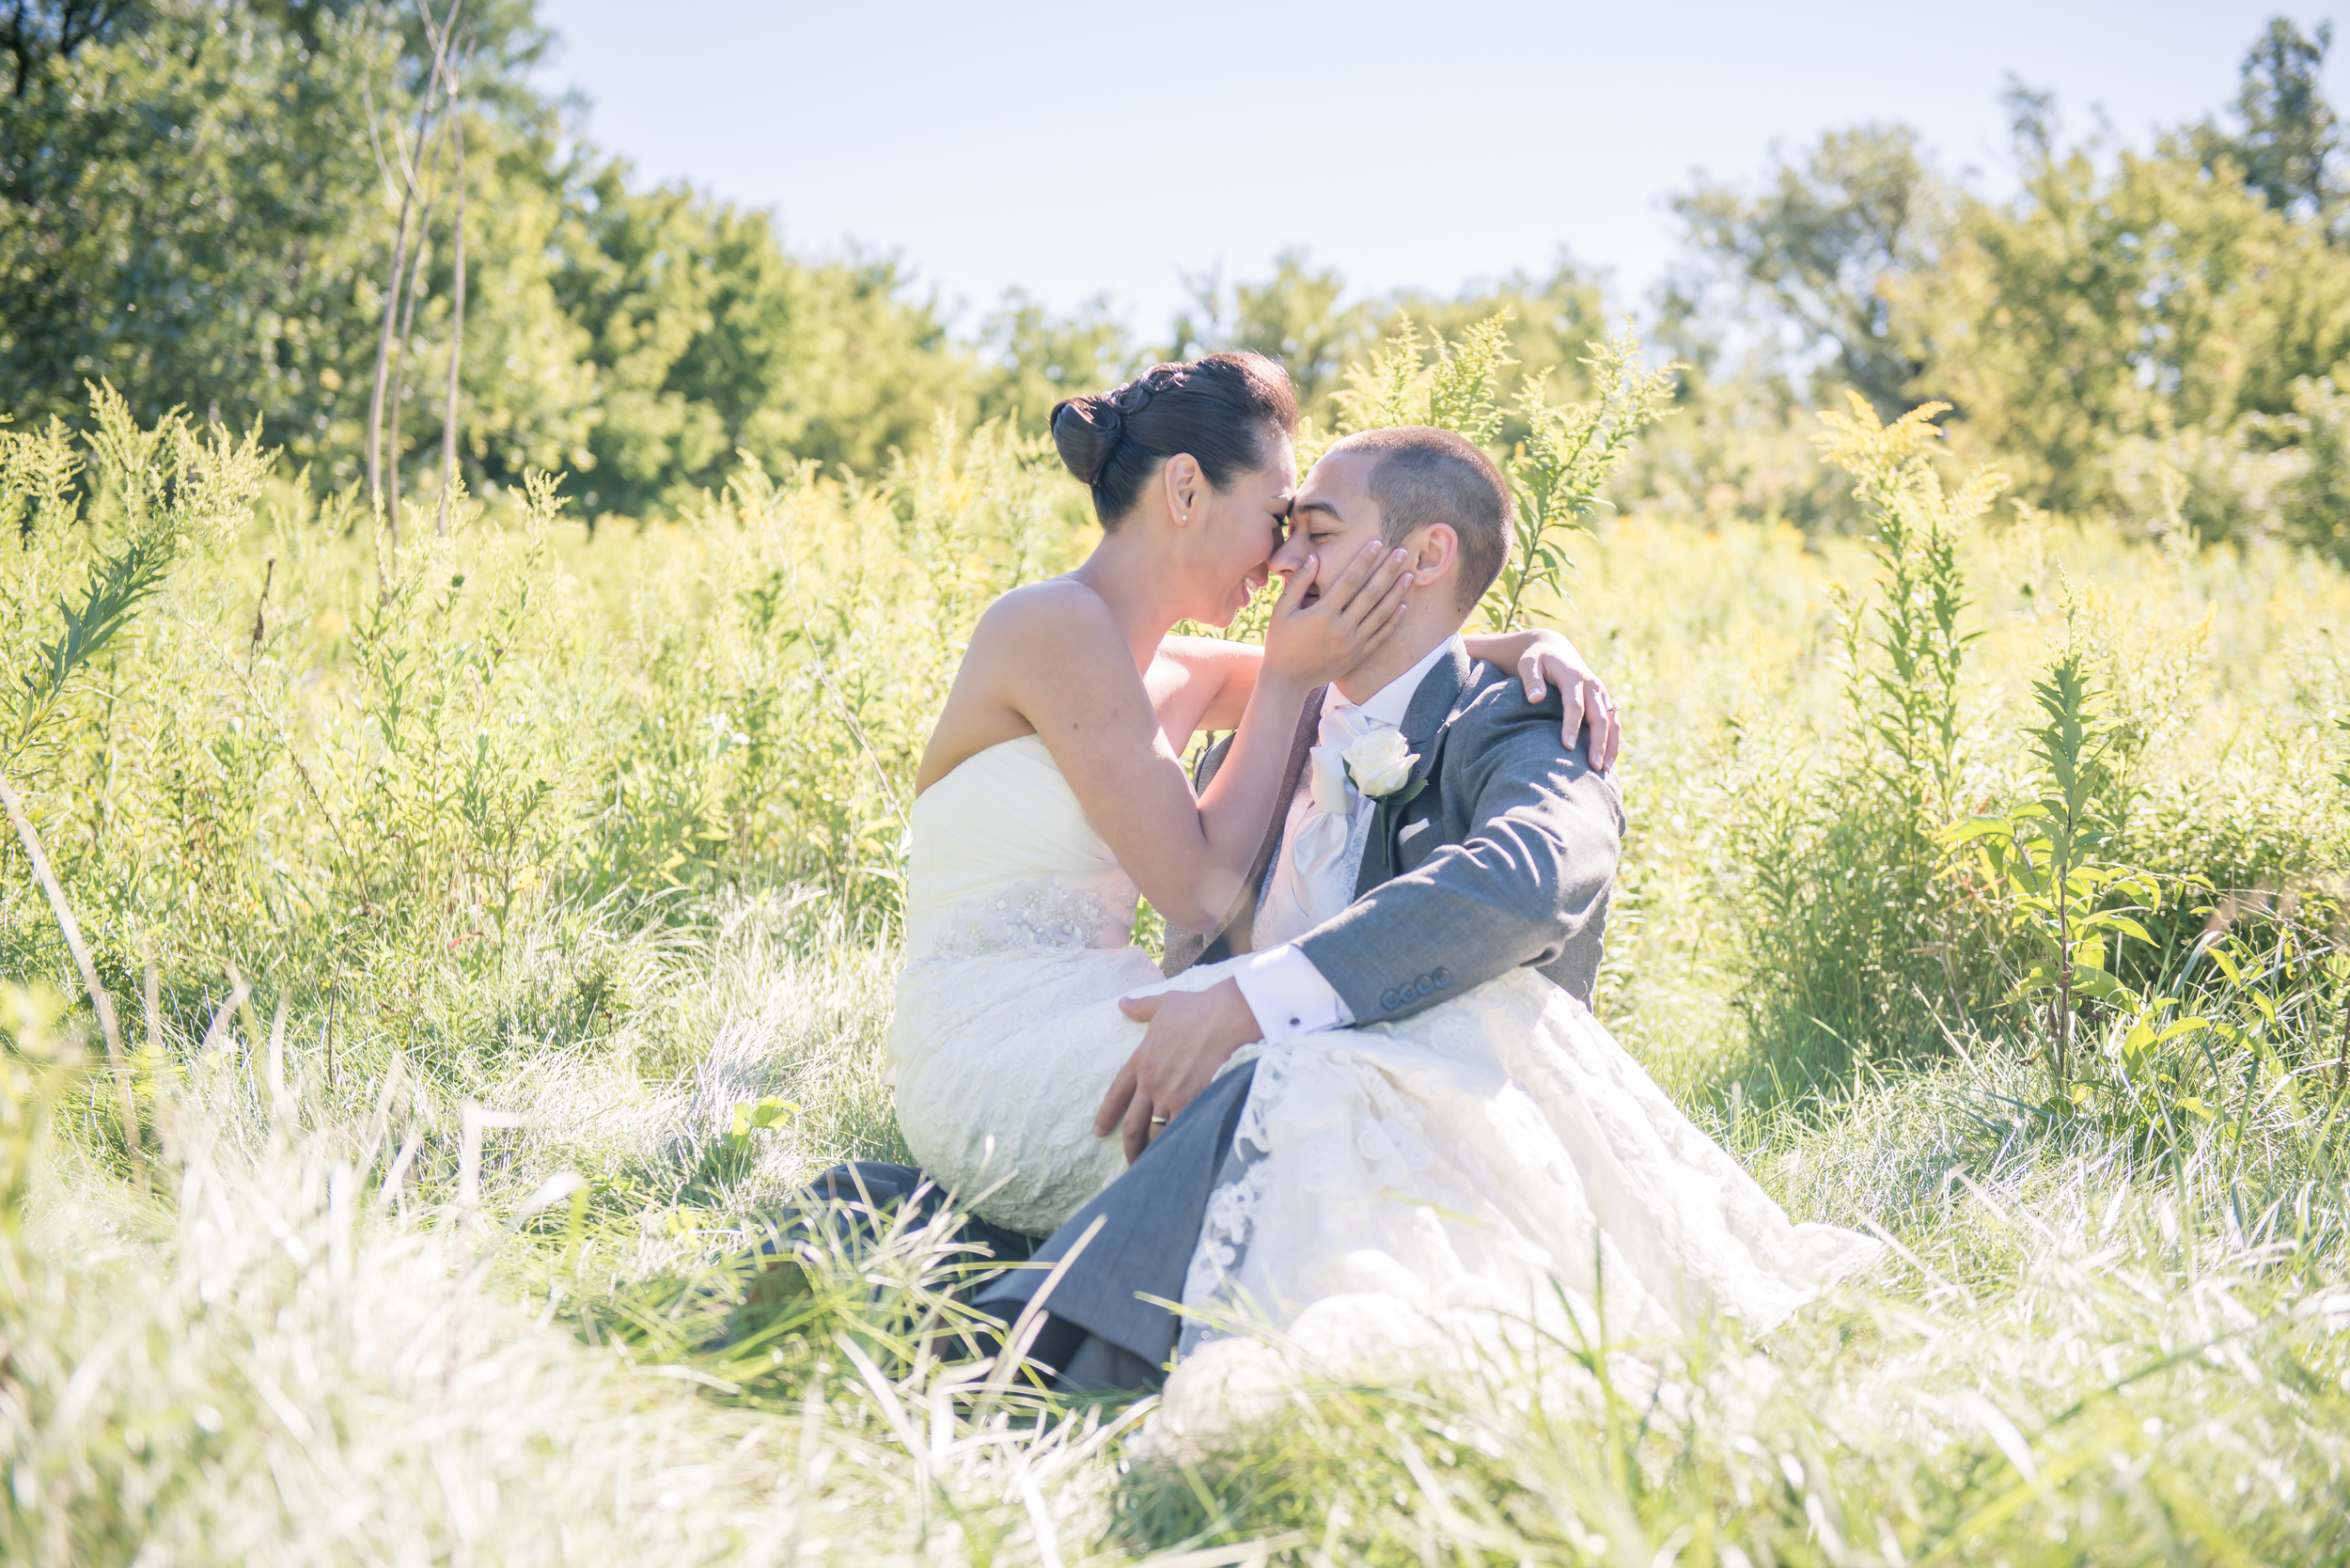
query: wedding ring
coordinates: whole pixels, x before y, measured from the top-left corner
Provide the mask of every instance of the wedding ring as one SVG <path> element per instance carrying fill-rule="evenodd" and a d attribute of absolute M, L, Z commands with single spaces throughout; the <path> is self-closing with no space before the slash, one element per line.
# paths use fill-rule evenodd
<path fill-rule="evenodd" d="M 1154 1116 L 1150 1119 L 1150 1125 L 1156 1127 L 1162 1127 L 1167 1124 L 1168 1119 L 1165 1116 Z"/>

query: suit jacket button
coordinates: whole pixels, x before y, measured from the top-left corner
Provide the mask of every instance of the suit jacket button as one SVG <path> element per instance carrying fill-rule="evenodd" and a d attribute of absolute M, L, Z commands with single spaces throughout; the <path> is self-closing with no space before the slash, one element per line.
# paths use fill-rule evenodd
<path fill-rule="evenodd" d="M 1399 996 L 1397 992 L 1391 989 L 1384 993 L 1381 997 L 1381 1005 L 1384 1010 L 1392 1011 L 1399 1005 Z"/>
<path fill-rule="evenodd" d="M 1451 982 L 1451 978 L 1447 968 L 1439 967 L 1434 973 L 1433 978 L 1435 984 L 1440 988 L 1449 986 Z"/>

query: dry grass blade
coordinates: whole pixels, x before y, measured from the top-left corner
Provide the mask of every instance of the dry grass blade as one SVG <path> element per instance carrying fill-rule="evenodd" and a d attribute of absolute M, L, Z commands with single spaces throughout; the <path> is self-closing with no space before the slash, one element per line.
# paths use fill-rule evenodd
<path fill-rule="evenodd" d="M 39 885 L 46 896 L 99 1022 L 107 1051 L 109 1069 L 118 1090 L 121 1134 L 138 1183 L 144 1188 L 148 1180 L 129 1064 L 124 1054 L 119 1025 L 109 995 L 100 981 L 74 914 L 50 866 L 39 836 L 16 792 L 5 777 L 0 777 L 0 808 L 4 808 L 16 830 Z"/>

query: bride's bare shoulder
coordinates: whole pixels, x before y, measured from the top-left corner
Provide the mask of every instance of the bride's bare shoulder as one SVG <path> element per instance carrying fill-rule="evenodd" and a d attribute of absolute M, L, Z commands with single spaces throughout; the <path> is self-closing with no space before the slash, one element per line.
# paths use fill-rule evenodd
<path fill-rule="evenodd" d="M 1069 577 L 1058 577 L 1018 587 L 1000 596 L 982 613 L 972 634 L 965 659 L 1010 656 L 1025 659 L 1054 656 L 1093 657 L 1106 650 L 1124 650 L 1123 636 L 1107 604 L 1092 589 Z"/>
<path fill-rule="evenodd" d="M 1058 577 L 1012 589 L 985 609 L 975 627 L 916 774 L 917 794 L 987 746 L 1038 731 L 1039 716 L 1073 698 L 1082 703 L 1115 702 L 1120 680 L 1139 683 L 1140 676 L 1109 607 L 1084 584 Z"/>

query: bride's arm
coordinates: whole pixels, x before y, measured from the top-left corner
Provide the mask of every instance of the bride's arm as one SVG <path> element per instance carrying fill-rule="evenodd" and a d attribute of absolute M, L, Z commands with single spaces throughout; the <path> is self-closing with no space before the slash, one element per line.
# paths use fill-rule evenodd
<path fill-rule="evenodd" d="M 1290 745 L 1308 692 L 1356 663 L 1398 620 L 1409 577 L 1383 552 L 1358 559 L 1335 588 L 1309 606 L 1299 602 L 1302 586 L 1286 591 L 1275 611 L 1274 651 L 1261 665 L 1229 756 L 1204 792 L 1195 795 L 1178 751 L 1163 729 L 1117 619 L 1091 591 L 1072 584 L 1045 584 L 1009 595 L 987 612 L 974 635 L 964 672 L 1015 710 L 1045 743 L 1088 816 L 1140 891 L 1171 924 L 1195 931 L 1212 928 L 1230 907 L 1269 822 Z M 1298 586 L 1312 580 L 1308 571 L 1292 577 Z"/>
<path fill-rule="evenodd" d="M 1528 701 L 1540 701 L 1552 684 L 1560 690 L 1563 708 L 1561 741 L 1571 751 L 1585 722 L 1591 727 L 1590 756 L 1594 766 L 1603 771 L 1613 765 L 1622 735 L 1615 706 L 1603 682 L 1564 635 L 1547 628 L 1511 633 L 1465 635 L 1464 641 L 1472 657 L 1518 672 Z"/>
<path fill-rule="evenodd" d="M 1262 664 L 1263 649 L 1255 644 L 1211 636 L 1169 635 L 1159 644 L 1152 685 L 1163 725 L 1179 748 L 1198 732 L 1232 730 L 1238 727 Z"/>
<path fill-rule="evenodd" d="M 1621 737 L 1616 711 L 1603 682 L 1561 632 L 1541 629 L 1504 634 L 1465 634 L 1464 641 L 1471 657 L 1518 671 L 1529 700 L 1539 701 L 1549 688 L 1556 685 L 1563 698 L 1562 742 L 1571 749 L 1586 721 L 1593 728 L 1593 762 L 1603 770 L 1613 765 Z M 1160 710 L 1169 734 L 1181 746 L 1195 731 L 1232 729 L 1238 726 L 1261 664 L 1262 649 L 1250 644 L 1211 637 L 1169 636 L 1162 641 L 1157 654 L 1173 673 L 1172 689 L 1161 696 Z"/>

